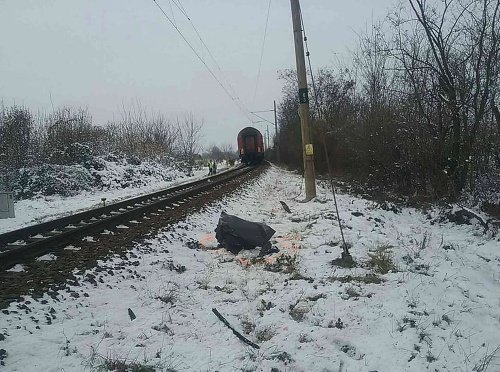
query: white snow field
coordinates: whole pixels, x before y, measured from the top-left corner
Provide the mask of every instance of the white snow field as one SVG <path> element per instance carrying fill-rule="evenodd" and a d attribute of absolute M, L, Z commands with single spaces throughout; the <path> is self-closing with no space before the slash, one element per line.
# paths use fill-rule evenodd
<path fill-rule="evenodd" d="M 398 214 L 380 209 L 376 203 L 345 194 L 337 195 L 345 237 L 352 245 L 351 253 L 357 263 L 355 269 L 332 266 L 331 261 L 340 257 L 340 235 L 335 216 L 332 194 L 327 187 L 319 186 L 317 200 L 301 204 L 302 177 L 273 167 L 245 189 L 166 229 L 129 252 L 128 259 L 112 257 L 94 269 L 77 275 L 80 284 L 71 287 L 72 293 L 60 291 L 56 299 L 46 296 L 36 301 L 26 296 L 27 302 L 12 304 L 0 317 L 0 332 L 5 338 L 0 344 L 7 354 L 1 371 L 68 371 L 123 370 L 193 371 L 379 371 L 500 371 L 500 244 L 498 238 L 484 235 L 478 227 L 435 222 L 427 215 L 413 209 L 404 209 Z M 277 231 L 272 241 L 281 251 L 261 262 L 252 259 L 258 252 L 248 251 L 237 257 L 222 249 L 216 249 L 214 232 L 221 210 L 250 220 L 265 222 Z M 211 312 L 215 307 L 232 326 L 261 347 L 257 350 L 242 342 Z M 284 200 L 293 212 L 288 215 L 279 204 Z"/>

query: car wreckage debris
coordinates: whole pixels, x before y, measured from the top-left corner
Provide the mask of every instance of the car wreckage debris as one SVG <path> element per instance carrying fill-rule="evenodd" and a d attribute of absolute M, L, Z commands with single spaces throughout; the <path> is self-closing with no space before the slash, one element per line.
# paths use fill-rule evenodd
<path fill-rule="evenodd" d="M 280 202 L 280 203 L 285 211 L 288 213 L 292 213 L 289 207 L 285 202 L 281 201 Z"/>
<path fill-rule="evenodd" d="M 251 341 L 245 337 L 239 332 L 234 329 L 230 324 L 220 313 L 216 308 L 212 308 L 212 312 L 234 333 L 237 337 L 248 345 L 256 349 L 260 349 L 260 346 Z"/>
<path fill-rule="evenodd" d="M 220 246 L 235 254 L 239 253 L 242 249 L 253 249 L 257 247 L 262 247 L 261 253 L 265 254 L 274 250 L 273 249 L 269 241 L 276 231 L 264 223 L 253 222 L 245 220 L 235 216 L 230 215 L 222 211 L 221 213 L 216 230 L 216 238 Z"/>

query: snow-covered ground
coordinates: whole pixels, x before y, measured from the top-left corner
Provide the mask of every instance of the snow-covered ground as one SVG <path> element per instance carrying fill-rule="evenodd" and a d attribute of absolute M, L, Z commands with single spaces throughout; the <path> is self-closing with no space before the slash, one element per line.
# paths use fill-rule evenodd
<path fill-rule="evenodd" d="M 0 317 L 1 348 L 6 351 L 4 371 L 47 371 L 118 370 L 120 366 L 149 366 L 165 371 L 484 371 L 500 371 L 500 244 L 498 238 L 485 237 L 477 227 L 435 223 L 431 217 L 412 209 L 404 209 L 399 213 L 380 209 L 375 203 L 344 194 L 337 196 L 346 239 L 352 244 L 351 252 L 358 265 L 354 268 L 334 267 L 331 262 L 340 256 L 340 237 L 330 190 L 319 186 L 317 200 L 306 203 L 300 203 L 301 177 L 272 167 L 265 175 L 246 189 L 171 227 L 132 250 L 127 261 L 114 256 L 97 268 L 78 275 L 79 285 L 59 293 L 56 300 L 47 296 L 36 301 L 27 296 L 24 303 L 12 304 Z M 251 260 L 257 252 L 247 252 L 237 257 L 216 247 L 213 232 L 221 210 L 250 220 L 266 222 L 277 231 L 272 242 L 282 250 L 262 262 Z M 234 327 L 261 347 L 255 349 L 243 343 L 211 312 L 212 308 L 218 309 Z M 281 207 L 279 200 L 285 201 L 293 212 L 288 215 Z"/>
<path fill-rule="evenodd" d="M 102 198 L 106 198 L 107 204 L 134 197 L 161 190 L 175 185 L 180 183 L 192 181 L 206 176 L 208 172 L 208 168 L 203 168 L 195 171 L 192 177 L 184 177 L 168 182 L 157 179 L 151 177 L 151 181 L 147 186 L 120 188 L 114 188 L 103 190 L 84 191 L 76 196 L 63 197 L 58 195 L 38 197 L 33 199 L 20 200 L 15 203 L 15 218 L 5 219 L 0 219 L 0 233 L 11 231 L 20 228 L 54 219 L 60 217 L 76 213 L 103 205 Z M 174 175 L 183 175 L 178 171 L 171 173 Z"/>

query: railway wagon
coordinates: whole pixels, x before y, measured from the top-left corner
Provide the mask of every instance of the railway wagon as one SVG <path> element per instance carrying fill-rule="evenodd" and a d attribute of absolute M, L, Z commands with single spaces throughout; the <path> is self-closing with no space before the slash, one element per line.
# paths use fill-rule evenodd
<path fill-rule="evenodd" d="M 238 144 L 238 150 L 240 159 L 242 163 L 250 164 L 254 163 L 258 163 L 262 161 L 264 157 L 264 148 L 263 137 L 259 130 L 252 127 L 246 127 L 240 131 L 237 138 Z"/>

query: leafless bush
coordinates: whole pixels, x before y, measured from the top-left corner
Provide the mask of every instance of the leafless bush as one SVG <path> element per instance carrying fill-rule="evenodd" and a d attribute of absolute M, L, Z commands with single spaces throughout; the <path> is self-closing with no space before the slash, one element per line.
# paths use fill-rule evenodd
<path fill-rule="evenodd" d="M 121 119 L 116 122 L 110 122 L 103 126 L 95 125 L 87 109 L 60 108 L 49 114 L 39 114 L 34 116 L 27 108 L 15 106 L 8 107 L 0 106 L 0 164 L 3 171 L 1 176 L 5 177 L 8 171 L 16 171 L 23 167 L 35 165 L 48 164 L 66 165 L 79 164 L 83 165 L 94 156 L 112 153 L 121 154 L 140 160 L 153 160 L 167 163 L 176 158 L 192 166 L 195 156 L 199 152 L 202 123 L 189 114 L 173 122 L 161 113 L 150 113 L 138 104 L 122 109 Z"/>

